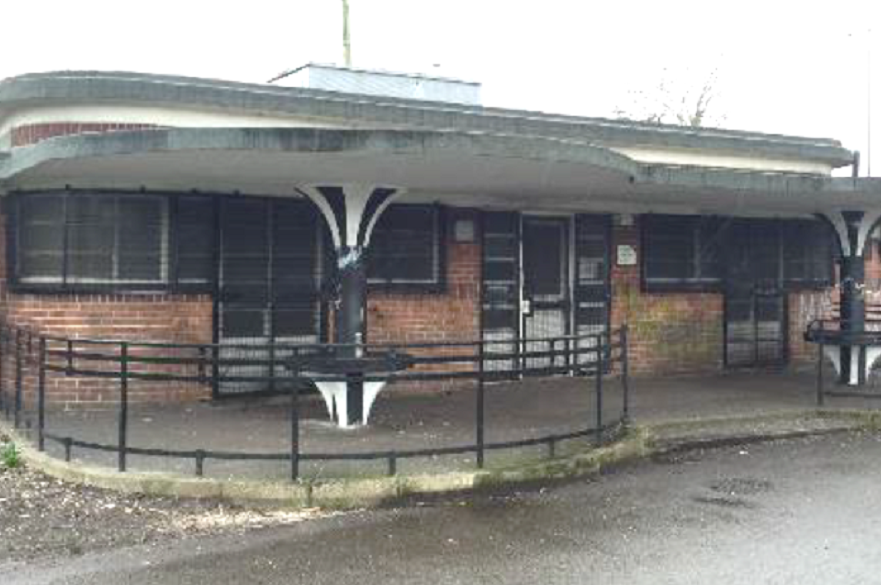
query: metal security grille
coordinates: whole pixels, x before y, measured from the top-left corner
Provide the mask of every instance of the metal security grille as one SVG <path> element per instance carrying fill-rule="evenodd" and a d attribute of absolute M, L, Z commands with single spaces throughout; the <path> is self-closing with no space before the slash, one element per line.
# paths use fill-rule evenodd
<path fill-rule="evenodd" d="M 285 359 L 283 344 L 318 342 L 321 338 L 323 320 L 319 293 L 322 273 L 322 245 L 319 219 L 313 208 L 305 202 L 298 201 L 239 198 L 221 199 L 220 225 L 219 284 L 217 294 L 220 350 L 225 358 L 271 359 L 281 364 Z M 270 377 L 266 382 L 245 383 L 241 382 L 220 383 L 218 390 L 221 394 L 274 390 L 274 380 L 292 376 L 283 366 L 275 366 L 274 376 L 269 376 L 269 366 L 227 366 L 220 376 Z"/>
<path fill-rule="evenodd" d="M 536 338 L 557 338 L 560 345 L 552 349 L 560 351 L 577 349 L 564 347 L 564 337 L 573 334 L 581 337 L 580 343 L 592 344 L 597 341 L 588 334 L 608 332 L 610 323 L 610 217 L 605 215 L 578 215 L 573 219 L 556 217 L 522 216 L 515 213 L 492 212 L 483 214 L 483 268 L 482 327 L 484 340 L 497 342 L 486 346 L 486 352 L 509 353 L 516 348 L 528 354 L 552 351 L 545 342 L 529 342 Z M 521 360 L 521 365 L 511 361 L 488 359 L 484 365 L 487 370 L 515 370 L 519 367 L 540 367 L 557 366 L 549 356 L 532 356 Z M 594 352 L 574 352 L 580 362 L 596 360 Z"/>
<path fill-rule="evenodd" d="M 574 287 L 575 309 L 574 318 L 576 335 L 601 333 L 609 331 L 611 314 L 610 307 L 611 296 L 610 292 L 611 218 L 607 215 L 578 215 L 575 221 L 575 276 Z M 580 356 L 579 361 L 589 361 L 595 359 L 595 354 L 588 353 Z"/>
<path fill-rule="evenodd" d="M 495 343 L 487 343 L 484 347 L 485 353 L 513 353 L 520 330 L 520 218 L 518 214 L 506 212 L 483 213 L 482 303 L 481 320 L 483 340 Z M 511 360 L 490 360 L 485 363 L 486 370 L 517 370 L 517 365 Z"/>
<path fill-rule="evenodd" d="M 770 221 L 753 220 L 737 222 L 732 225 L 728 234 L 725 253 L 726 260 L 725 291 L 725 362 L 727 366 L 781 365 L 786 360 L 786 297 L 783 286 L 782 253 L 781 236 L 776 224 Z"/>
<path fill-rule="evenodd" d="M 569 219 L 563 218 L 527 217 L 523 218 L 522 232 L 523 236 L 523 325 L 524 351 L 528 353 L 546 351 L 546 342 L 532 342 L 527 340 L 563 336 L 569 333 L 571 312 L 569 278 Z M 527 357 L 525 366 L 530 368 L 551 366 L 551 357 Z"/>

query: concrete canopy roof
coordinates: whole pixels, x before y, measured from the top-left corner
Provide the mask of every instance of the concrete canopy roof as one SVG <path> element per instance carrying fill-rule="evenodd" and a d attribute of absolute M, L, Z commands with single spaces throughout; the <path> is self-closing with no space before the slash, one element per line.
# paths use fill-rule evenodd
<path fill-rule="evenodd" d="M 796 216 L 849 207 L 881 207 L 881 181 L 864 182 L 806 175 L 644 165 L 608 149 L 583 142 L 549 138 L 492 135 L 483 133 L 279 128 L 190 129 L 180 128 L 63 136 L 12 150 L 0 163 L 0 189 L 5 191 L 63 187 L 174 190 L 294 196 L 297 185 L 355 182 L 400 186 L 410 192 L 404 201 L 441 201 L 449 204 L 533 210 L 692 213 Z"/>
<path fill-rule="evenodd" d="M 705 128 L 688 128 L 608 119 L 555 115 L 543 113 L 351 94 L 321 90 L 240 83 L 193 78 L 120 72 L 85 72 L 29 74 L 0 81 L 0 122 L 16 110 L 74 104 L 120 104 L 201 109 L 265 116 L 294 116 L 336 123 L 354 123 L 359 127 L 465 132 L 555 138 L 623 148 L 637 147 L 720 153 L 757 158 L 795 159 L 826 164 L 832 167 L 847 166 L 854 157 L 835 140 Z"/>
<path fill-rule="evenodd" d="M 608 188 L 628 183 L 640 166 L 624 156 L 599 147 L 555 139 L 497 136 L 473 133 L 297 128 L 265 129 L 191 129 L 182 128 L 64 136 L 13 150 L 0 164 L 0 183 L 6 190 L 68 184 L 91 187 L 170 189 L 290 195 L 297 185 L 316 183 L 333 184 L 351 182 L 396 185 L 415 192 L 456 193 L 466 196 L 515 194 L 544 195 L 585 193 L 585 185 Z"/>

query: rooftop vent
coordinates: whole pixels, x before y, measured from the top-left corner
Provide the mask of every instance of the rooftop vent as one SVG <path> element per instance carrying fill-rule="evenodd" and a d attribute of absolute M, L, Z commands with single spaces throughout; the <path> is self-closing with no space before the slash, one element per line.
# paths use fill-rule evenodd
<path fill-rule="evenodd" d="M 414 74 L 395 73 L 383 71 L 357 69 L 310 63 L 280 76 L 276 79 L 284 85 L 348 93 L 408 99 L 415 99 L 481 106 L 480 83 Z"/>

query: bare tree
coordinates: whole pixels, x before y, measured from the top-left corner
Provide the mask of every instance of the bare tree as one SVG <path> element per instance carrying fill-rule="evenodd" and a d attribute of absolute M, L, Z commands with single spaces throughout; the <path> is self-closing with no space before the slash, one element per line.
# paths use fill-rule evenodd
<path fill-rule="evenodd" d="M 672 124 L 690 127 L 701 127 L 707 125 L 720 125 L 724 120 L 724 116 L 712 112 L 711 107 L 718 94 L 718 69 L 713 68 L 702 83 L 696 86 L 690 86 L 674 78 L 671 72 L 665 68 L 659 82 L 652 89 L 639 89 L 628 92 L 628 104 L 615 108 L 614 112 L 617 117 L 659 124 Z"/>

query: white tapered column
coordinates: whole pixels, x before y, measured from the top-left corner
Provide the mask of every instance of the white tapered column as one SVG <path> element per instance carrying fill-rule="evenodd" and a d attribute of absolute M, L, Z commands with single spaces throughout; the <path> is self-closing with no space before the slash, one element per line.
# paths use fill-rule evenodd
<path fill-rule="evenodd" d="M 865 249 L 871 233 L 877 226 L 881 217 L 881 208 L 870 210 L 841 210 L 819 214 L 832 228 L 836 235 L 839 249 L 840 307 L 840 326 L 842 335 L 846 341 L 848 336 L 858 336 L 865 332 L 865 301 L 864 297 L 865 279 Z M 837 353 L 837 359 L 831 359 L 838 373 L 840 384 L 861 385 L 865 383 L 870 369 L 879 353 L 864 346 L 845 343 L 836 349 L 828 348 Z"/>
<path fill-rule="evenodd" d="M 364 255 L 369 245 L 371 235 L 378 219 L 391 202 L 402 194 L 401 188 L 363 184 L 343 184 L 339 185 L 311 185 L 299 187 L 298 191 L 312 201 L 319 209 L 327 222 L 335 249 L 339 281 L 338 300 L 335 322 L 335 342 L 352 346 L 341 352 L 341 357 L 360 357 L 358 347 L 364 339 L 365 308 L 366 302 L 366 267 L 364 263 Z M 377 392 L 370 391 L 365 395 L 363 381 L 360 376 L 352 375 L 347 382 L 345 400 L 337 393 L 337 417 L 341 426 L 366 422 L 369 411 Z"/>

